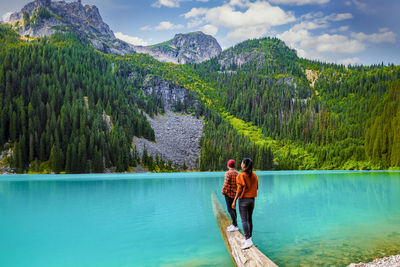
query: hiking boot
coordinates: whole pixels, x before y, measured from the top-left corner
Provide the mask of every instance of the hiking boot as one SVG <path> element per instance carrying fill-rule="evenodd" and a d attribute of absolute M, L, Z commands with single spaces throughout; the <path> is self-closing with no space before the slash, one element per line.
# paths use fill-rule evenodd
<path fill-rule="evenodd" d="M 244 241 L 242 247 L 241 245 L 241 249 L 247 249 L 253 246 L 253 243 L 251 238 L 247 239 Z"/>
<path fill-rule="evenodd" d="M 238 231 L 239 229 L 237 226 L 231 225 L 228 227 L 227 226 L 227 231 L 230 232 Z"/>

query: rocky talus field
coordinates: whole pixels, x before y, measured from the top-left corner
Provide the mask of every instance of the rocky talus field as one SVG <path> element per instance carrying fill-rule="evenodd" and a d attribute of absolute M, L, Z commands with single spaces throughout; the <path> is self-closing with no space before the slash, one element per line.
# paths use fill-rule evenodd
<path fill-rule="evenodd" d="M 152 118 L 148 117 L 148 120 L 155 132 L 155 136 L 156 142 L 152 142 L 146 139 L 134 137 L 133 141 L 138 149 L 139 155 L 142 155 L 145 146 L 149 154 L 153 154 L 154 157 L 157 152 L 160 157 L 166 161 L 171 160 L 173 164 L 180 166 L 186 165 L 189 170 L 198 169 L 197 165 L 201 150 L 200 147 L 200 140 L 203 128 L 203 120 L 190 115 L 185 115 L 174 113 L 167 110 L 165 115 L 159 115 Z"/>

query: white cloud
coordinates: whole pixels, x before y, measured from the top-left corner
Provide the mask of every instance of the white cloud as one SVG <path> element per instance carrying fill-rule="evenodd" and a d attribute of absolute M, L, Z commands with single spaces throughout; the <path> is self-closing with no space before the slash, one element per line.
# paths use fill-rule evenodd
<path fill-rule="evenodd" d="M 352 14 L 350 13 L 344 13 L 336 14 L 334 13 L 326 17 L 327 20 L 335 21 L 339 21 L 353 18 Z"/>
<path fill-rule="evenodd" d="M 356 5 L 357 8 L 366 13 L 369 13 L 374 12 L 372 10 L 368 9 L 368 7 L 366 3 L 356 0 L 351 1 L 355 4 L 353 5 Z"/>
<path fill-rule="evenodd" d="M 140 29 L 144 31 L 148 31 L 153 29 L 152 28 L 150 25 L 147 25 L 140 28 Z"/>
<path fill-rule="evenodd" d="M 368 34 L 362 33 L 364 32 L 356 33 L 352 33 L 351 36 L 361 41 L 369 41 L 373 43 L 395 43 L 396 41 L 396 34 L 388 29 L 387 28 L 383 28 L 382 30 L 381 28 L 379 33 Z"/>
<path fill-rule="evenodd" d="M 347 1 L 344 3 L 348 6 L 355 5 L 357 9 L 358 9 L 363 12 L 367 14 L 370 14 L 375 13 L 375 10 L 371 9 L 366 3 L 360 0 L 349 0 L 351 1 Z"/>
<path fill-rule="evenodd" d="M 362 32 L 356 33 L 351 33 L 349 36 L 342 33 L 348 31 L 349 27 L 347 26 L 342 26 L 337 29 L 330 30 L 336 34 L 329 34 L 325 33 L 319 34 L 315 34 L 311 33 L 311 30 L 324 27 L 323 23 L 319 24 L 314 21 L 304 21 L 297 24 L 290 29 L 282 33 L 277 35 L 277 37 L 283 40 L 289 46 L 297 50 L 298 56 L 307 58 L 326 61 L 327 56 L 335 59 L 342 54 L 356 54 L 365 50 L 369 43 L 392 43 L 396 42 L 396 34 L 388 29 L 386 28 L 381 28 L 378 33 L 366 34 Z M 349 64 L 355 64 L 359 62 L 359 58 L 355 57 L 349 57 L 342 59 L 336 60 L 337 63 L 348 65 Z M 322 18 L 325 20 L 329 17 L 329 19 L 334 20 L 338 18 L 342 19 L 351 18 L 347 15 L 345 16 L 330 16 Z M 335 32 L 341 32 L 340 34 Z"/>
<path fill-rule="evenodd" d="M 349 65 L 354 65 L 359 63 L 360 61 L 361 60 L 357 57 L 353 57 L 351 58 L 347 58 L 341 59 L 336 61 L 336 63 L 346 65 L 346 66 Z"/>
<path fill-rule="evenodd" d="M 200 16 L 206 14 L 206 13 L 208 9 L 206 8 L 192 8 L 190 11 L 182 15 L 187 19 L 190 18 L 195 18 Z"/>
<path fill-rule="evenodd" d="M 311 59 L 323 60 L 328 53 L 335 57 L 339 54 L 355 54 L 364 51 L 366 47 L 364 43 L 357 39 L 352 39 L 344 35 L 336 34 L 328 34 L 314 35 L 307 29 L 299 29 L 296 25 L 289 30 L 277 35 L 277 37 L 283 40 L 289 46 L 297 50 L 299 56 Z"/>
<path fill-rule="evenodd" d="M 208 25 L 205 25 L 199 29 L 201 31 L 205 33 L 205 34 L 209 34 L 210 35 L 215 36 L 218 31 L 218 27 L 215 26 L 210 24 L 206 24 Z"/>
<path fill-rule="evenodd" d="M 316 52 L 321 52 L 349 54 L 357 53 L 362 51 L 365 49 L 365 45 L 361 41 L 353 39 L 349 39 L 347 36 L 335 34 L 334 35 L 325 34 L 318 36 L 314 36 L 311 40 L 314 44 Z"/>
<path fill-rule="evenodd" d="M 193 19 L 189 24 L 204 23 L 215 27 L 212 29 L 228 28 L 228 32 L 224 39 L 234 41 L 240 41 L 251 38 L 261 37 L 266 34 L 271 27 L 274 26 L 283 25 L 296 20 L 294 16 L 291 12 L 286 12 L 279 7 L 273 6 L 266 1 L 251 2 L 248 0 L 231 0 L 231 1 L 220 6 L 208 9 L 204 8 L 193 8 L 188 12 L 182 15 L 187 19 Z"/>
<path fill-rule="evenodd" d="M 8 22 L 10 19 L 10 17 L 13 12 L 8 12 L 2 15 L 2 21 L 4 22 Z"/>
<path fill-rule="evenodd" d="M 341 26 L 337 29 L 331 29 L 330 31 L 331 33 L 344 32 L 349 30 L 349 26 Z"/>
<path fill-rule="evenodd" d="M 296 5 L 301 6 L 299 5 L 316 4 L 325 4 L 331 1 L 329 0 L 270 0 L 271 3 L 278 4 Z"/>
<path fill-rule="evenodd" d="M 301 22 L 297 24 L 293 27 L 293 30 L 298 30 L 302 29 L 311 30 L 322 28 L 327 28 L 330 26 L 330 22 L 333 21 L 339 21 L 353 18 L 352 14 L 348 13 L 341 13 L 339 14 L 333 13 L 327 16 L 323 16 L 323 12 L 320 12 L 316 13 L 310 13 L 303 15 L 300 19 Z M 337 32 L 336 28 L 335 30 L 331 30 L 331 32 Z"/>
<path fill-rule="evenodd" d="M 142 27 L 140 29 L 145 31 L 154 30 L 158 31 L 165 30 L 171 30 L 180 29 L 184 27 L 182 24 L 176 24 L 176 25 L 168 21 L 163 21 L 159 23 L 159 25 L 153 27 L 149 25 Z"/>
<path fill-rule="evenodd" d="M 224 39 L 236 41 L 241 41 L 246 39 L 250 39 L 259 38 L 263 36 L 268 32 L 267 29 L 262 26 L 251 26 L 247 27 L 241 27 L 237 28 L 232 31 L 228 32 L 227 36 Z"/>
<path fill-rule="evenodd" d="M 172 22 L 166 21 L 162 21 L 164 22 L 159 22 L 161 23 L 157 26 L 153 28 L 156 30 L 169 30 L 180 29 L 184 27 L 183 25 L 179 24 L 176 25 L 171 23 Z"/>
<path fill-rule="evenodd" d="M 301 16 L 300 19 L 301 20 L 308 20 L 316 18 L 320 18 L 323 17 L 323 12 L 319 11 L 317 12 L 313 12 L 307 13 Z"/>
<path fill-rule="evenodd" d="M 263 26 L 267 28 L 271 26 L 276 26 L 286 24 L 295 20 L 295 17 L 291 13 L 287 13 L 280 8 L 275 6 L 271 6 L 268 2 L 256 2 L 248 4 L 248 9 L 244 12 L 236 10 L 233 6 L 225 5 L 209 9 L 205 15 L 206 20 L 217 26 L 222 26 L 230 28 L 245 27 Z"/>
<path fill-rule="evenodd" d="M 356 55 L 366 50 L 367 47 L 373 43 L 396 43 L 396 34 L 387 28 L 380 28 L 379 32 L 368 34 L 361 32 L 355 33 L 349 32 L 349 26 L 345 25 L 332 29 L 331 24 L 340 21 L 353 19 L 352 13 L 333 13 L 325 17 L 321 11 L 316 13 L 308 13 L 301 16 L 296 24 L 286 31 L 276 35 L 276 37 L 281 39 L 289 46 L 295 49 L 300 57 L 325 61 L 335 62 L 346 65 L 359 63 L 360 59 Z M 341 55 L 351 55 L 351 56 L 343 58 Z M 321 31 L 314 31 L 317 29 L 324 29 Z M 350 6 L 354 2 L 348 2 Z"/>
<path fill-rule="evenodd" d="M 230 0 L 229 5 L 234 6 L 244 7 L 249 6 L 250 1 L 248 0 Z"/>
<path fill-rule="evenodd" d="M 294 25 L 292 29 L 297 31 L 302 29 L 311 30 L 322 28 L 326 28 L 329 26 L 326 22 L 322 23 L 315 21 L 306 21 L 299 23 L 295 25 Z"/>
<path fill-rule="evenodd" d="M 148 45 L 148 43 L 142 39 L 138 37 L 134 37 L 132 36 L 126 35 L 120 32 L 116 32 L 115 35 L 118 39 L 122 40 L 130 44 L 136 45 L 140 45 L 144 46 Z"/>
<path fill-rule="evenodd" d="M 186 1 L 184 0 L 158 0 L 152 4 L 153 7 L 160 8 L 163 6 L 169 7 L 172 8 L 176 8 L 180 6 L 180 2 Z M 202 2 L 205 3 L 210 1 L 208 0 L 195 0 L 198 2 Z"/>
<path fill-rule="evenodd" d="M 151 5 L 154 7 L 155 7 L 159 8 L 163 6 L 170 7 L 170 8 L 179 7 L 182 0 L 158 0 Z"/>
<path fill-rule="evenodd" d="M 190 20 L 187 24 L 186 27 L 189 28 L 193 28 L 198 26 L 202 24 L 205 21 L 202 19 L 192 19 L 194 20 Z"/>

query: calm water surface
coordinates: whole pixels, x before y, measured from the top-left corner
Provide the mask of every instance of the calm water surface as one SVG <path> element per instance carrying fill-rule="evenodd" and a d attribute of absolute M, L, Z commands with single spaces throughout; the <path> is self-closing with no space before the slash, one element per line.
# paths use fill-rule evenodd
<path fill-rule="evenodd" d="M 103 174 L 68 175 L 24 175 L 0 176 L 0 266 L 233 266 L 221 237 L 211 208 L 211 193 L 216 190 L 222 202 L 220 191 L 223 181 L 223 173 L 186 173 L 180 174 Z M 378 257 L 400 253 L 400 172 L 297 171 L 289 172 L 257 172 L 260 179 L 258 196 L 253 220 L 255 225 L 253 239 L 259 248 L 280 266 L 316 265 L 343 266 L 351 262 L 368 261 Z"/>

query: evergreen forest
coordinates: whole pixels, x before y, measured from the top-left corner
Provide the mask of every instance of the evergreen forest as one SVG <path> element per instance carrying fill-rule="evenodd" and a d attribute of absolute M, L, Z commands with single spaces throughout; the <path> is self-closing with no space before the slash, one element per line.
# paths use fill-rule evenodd
<path fill-rule="evenodd" d="M 204 120 L 199 170 L 224 170 L 228 159 L 233 158 L 239 162 L 244 156 L 254 159 L 255 168 L 260 170 L 335 169 L 397 169 L 400 165 L 400 65 L 349 66 L 330 64 L 300 58 L 280 40 L 275 38 L 248 40 L 224 51 L 218 56 L 202 63 L 182 65 L 160 62 L 147 55 L 133 54 L 122 56 L 101 53 L 93 48 L 90 43 L 71 33 L 57 33 L 52 36 L 25 41 L 7 25 L 0 25 L 0 150 L 10 155 L 1 159 L 19 173 L 30 172 L 80 173 L 104 171 L 110 167 L 121 173 L 140 164 L 152 171 L 184 171 L 185 166 L 175 166 L 156 155 L 139 155 L 131 139 L 135 136 L 154 141 L 155 135 L 146 117 L 164 113 L 164 102 L 155 95 L 145 95 L 141 89 L 145 77 L 157 77 L 185 88 L 190 92 L 191 102 L 196 101 L 198 105 L 183 103 L 176 108 L 177 112 L 190 113 Z"/>

